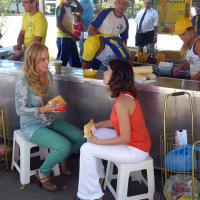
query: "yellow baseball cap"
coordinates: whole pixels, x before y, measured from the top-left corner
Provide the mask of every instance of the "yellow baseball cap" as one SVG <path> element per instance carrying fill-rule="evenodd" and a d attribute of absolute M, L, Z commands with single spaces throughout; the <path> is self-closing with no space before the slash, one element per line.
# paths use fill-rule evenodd
<path fill-rule="evenodd" d="M 182 18 L 184 19 L 180 19 L 176 21 L 175 26 L 175 30 L 174 34 L 175 34 L 179 35 L 184 33 L 186 30 L 188 28 L 193 26 L 191 20 L 188 18 Z"/>
<path fill-rule="evenodd" d="M 94 35 L 96 36 L 91 36 L 87 38 L 89 39 L 85 40 L 84 44 L 84 48 L 82 58 L 84 61 L 88 61 L 88 62 L 93 60 L 96 54 L 99 49 L 101 44 L 100 41 L 99 36 L 101 35 Z"/>

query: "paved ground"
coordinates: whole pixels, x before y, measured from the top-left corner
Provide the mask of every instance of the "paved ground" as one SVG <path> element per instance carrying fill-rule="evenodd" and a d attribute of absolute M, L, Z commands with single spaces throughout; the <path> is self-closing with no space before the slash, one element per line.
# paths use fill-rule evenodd
<path fill-rule="evenodd" d="M 79 156 L 74 154 L 70 160 L 69 159 L 69 164 L 73 170 L 73 175 L 68 177 L 62 176 L 54 177 L 55 182 L 59 185 L 59 190 L 55 192 L 47 192 L 42 189 L 37 183 L 36 178 L 33 176 L 31 179 L 31 184 L 27 185 L 24 190 L 20 190 L 21 186 L 19 180 L 19 175 L 16 170 L 7 172 L 6 173 L 2 166 L 0 166 L 0 200 L 75 200 L 76 196 L 78 181 Z M 129 193 L 127 194 L 139 193 L 147 191 L 147 188 L 143 184 L 135 183 L 129 183 Z M 159 172 L 155 170 L 156 188 L 156 192 L 162 192 L 161 185 L 161 180 Z M 107 189 L 105 192 L 104 200 L 114 200 L 112 195 Z M 38 159 L 32 161 L 33 166 L 38 163 Z M 163 200 L 163 198 L 157 197 L 156 200 Z"/>

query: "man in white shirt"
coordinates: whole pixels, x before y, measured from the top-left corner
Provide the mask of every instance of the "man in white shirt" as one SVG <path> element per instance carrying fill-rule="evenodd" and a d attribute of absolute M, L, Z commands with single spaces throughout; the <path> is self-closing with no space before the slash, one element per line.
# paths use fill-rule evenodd
<path fill-rule="evenodd" d="M 129 26 L 128 21 L 124 14 L 124 13 L 128 7 L 128 0 L 115 0 L 115 7 L 102 10 L 94 19 L 92 22 L 89 27 L 89 35 L 106 34 L 115 34 L 116 36 L 120 36 L 125 43 L 127 43 L 126 42 L 128 38 L 128 34 Z"/>
<path fill-rule="evenodd" d="M 143 51 L 143 47 L 146 46 L 147 46 L 149 54 L 150 53 L 154 53 L 154 45 L 157 41 L 157 35 L 158 19 L 158 15 L 156 10 L 152 8 L 152 0 L 144 0 L 144 9 L 143 9 L 138 12 L 135 20 L 137 24 L 135 42 L 136 40 L 136 46 L 138 46 L 139 50 L 139 51 Z"/>

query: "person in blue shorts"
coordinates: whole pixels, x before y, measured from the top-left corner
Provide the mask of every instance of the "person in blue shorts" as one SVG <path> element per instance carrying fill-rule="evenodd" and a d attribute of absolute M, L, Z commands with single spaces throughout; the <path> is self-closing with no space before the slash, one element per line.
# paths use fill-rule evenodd
<path fill-rule="evenodd" d="M 58 49 L 57 60 L 62 60 L 62 66 L 66 66 L 68 62 L 70 63 L 71 67 L 81 67 L 81 65 L 78 52 L 76 43 L 79 39 L 77 36 L 73 35 L 73 16 L 72 12 L 75 11 L 81 13 L 83 9 L 79 2 L 76 0 L 60 0 L 60 3 L 56 9 L 56 17 L 58 30 L 57 37 L 57 47 Z M 78 6 L 76 8 L 72 6 L 72 2 Z"/>

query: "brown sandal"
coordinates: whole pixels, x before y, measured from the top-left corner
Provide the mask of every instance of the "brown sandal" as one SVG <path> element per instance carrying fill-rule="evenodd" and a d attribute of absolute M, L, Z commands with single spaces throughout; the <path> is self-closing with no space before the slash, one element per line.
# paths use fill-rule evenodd
<path fill-rule="evenodd" d="M 48 177 L 40 178 L 39 172 L 37 170 L 36 172 L 36 177 L 41 187 L 42 187 L 47 191 L 56 191 L 58 188 L 57 187 L 50 178 L 48 175 Z"/>
<path fill-rule="evenodd" d="M 66 164 L 60 164 L 60 169 L 62 174 L 68 176 L 72 174 L 71 170 L 69 168 Z"/>

